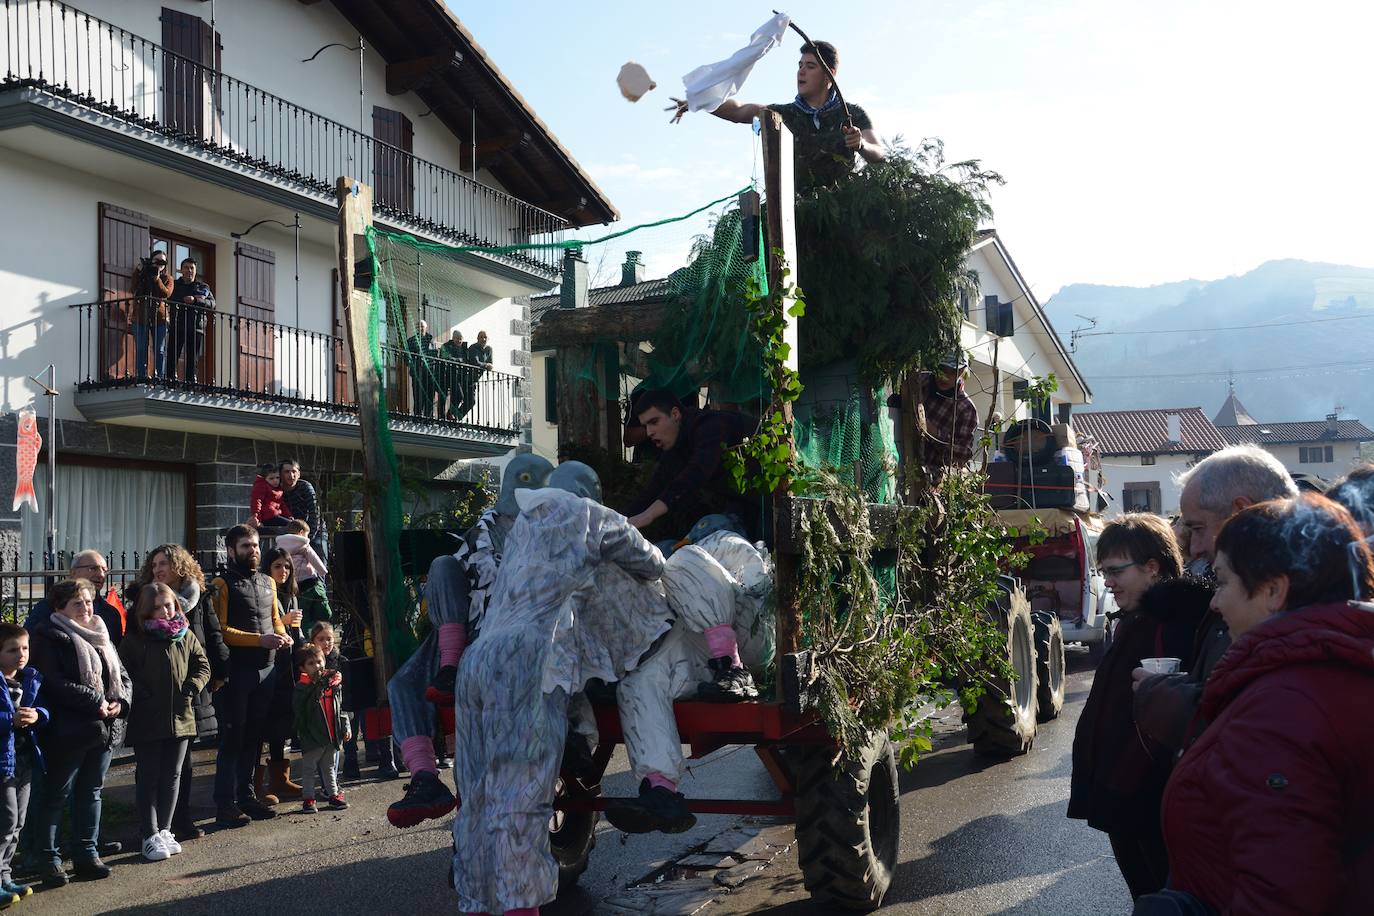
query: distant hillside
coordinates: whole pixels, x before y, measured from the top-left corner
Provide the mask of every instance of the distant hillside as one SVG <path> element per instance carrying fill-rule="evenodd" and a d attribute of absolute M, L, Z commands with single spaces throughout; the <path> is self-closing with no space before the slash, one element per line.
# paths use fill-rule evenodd
<path fill-rule="evenodd" d="M 1095 394 L 1091 410 L 1199 405 L 1213 417 L 1227 394 L 1226 371 L 1234 371 L 1237 394 L 1257 419 L 1270 422 L 1321 418 L 1340 403 L 1343 416 L 1374 422 L 1374 269 L 1290 260 L 1268 262 L 1246 274 L 1213 281 L 1188 280 L 1142 288 L 1078 284 L 1065 287 L 1045 304 L 1046 311 L 1066 344 L 1073 330 L 1090 324 L 1078 315 L 1098 320 L 1095 328 L 1081 332 L 1074 358 Z"/>

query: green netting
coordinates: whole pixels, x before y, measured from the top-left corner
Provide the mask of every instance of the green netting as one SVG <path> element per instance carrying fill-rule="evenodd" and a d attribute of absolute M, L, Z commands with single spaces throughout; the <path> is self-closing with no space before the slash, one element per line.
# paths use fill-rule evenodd
<path fill-rule="evenodd" d="M 757 344 L 750 333 L 747 294 L 751 284 L 766 289 L 765 259 L 748 255 L 766 251 L 760 220 L 742 220 L 736 192 L 675 216 L 594 237 L 531 241 L 527 244 L 499 246 L 448 246 L 376 228 L 367 232 L 375 267 L 369 340 L 377 365 L 386 367 L 379 378 L 382 407 L 377 435 L 390 461 L 396 462 L 390 439 L 388 403 L 407 413 L 405 398 L 424 385 L 441 393 L 453 387 L 459 371 L 440 348 L 457 329 L 469 345 L 481 330 L 488 333 L 498 367 L 509 362 L 508 351 L 521 350 L 526 328 L 511 327 L 509 303 L 514 283 L 494 283 L 489 272 L 473 264 L 473 256 L 484 256 L 534 276 L 548 252 L 578 249 L 588 266 L 591 304 L 663 303 L 663 320 L 647 341 L 627 341 L 608 336 L 558 354 L 577 363 L 559 367 L 563 381 L 587 382 L 605 400 L 626 403 L 635 389 L 669 388 L 680 397 L 712 405 L 732 405 L 759 416 L 769 400 Z M 861 484 L 870 502 L 891 502 L 895 464 L 892 430 L 880 395 L 865 386 L 851 383 L 839 395 L 798 405 L 797 440 L 802 462 L 813 467 L 829 466 L 852 482 L 856 467 L 861 469 Z M 418 612 L 403 583 L 388 583 L 385 617 L 391 630 L 389 646 L 399 664 L 414 648 Z M 399 491 L 386 494 L 384 527 L 389 543 L 400 543 L 401 517 Z M 630 251 L 643 263 L 645 283 L 627 283 L 621 267 Z M 533 406 L 529 372 L 525 370 L 515 399 L 527 411 Z M 533 319 L 556 302 L 536 295 L 532 301 Z M 423 319 L 432 338 L 427 344 L 418 333 Z M 477 416 L 475 425 L 511 426 Z"/>

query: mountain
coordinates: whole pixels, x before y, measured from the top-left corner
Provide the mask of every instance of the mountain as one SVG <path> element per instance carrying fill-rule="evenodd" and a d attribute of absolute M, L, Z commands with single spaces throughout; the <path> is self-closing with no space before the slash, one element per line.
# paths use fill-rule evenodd
<path fill-rule="evenodd" d="M 1226 397 L 1228 373 L 1233 373 L 1237 394 L 1257 420 L 1268 422 L 1320 419 L 1341 404 L 1342 417 L 1374 421 L 1374 279 L 1374 269 L 1294 260 L 1270 261 L 1245 274 L 1211 281 L 1187 280 L 1143 288 L 1079 284 L 1064 287 L 1044 305 L 1059 334 L 1072 346 L 1072 330 L 1080 329 L 1073 357 L 1095 395 L 1091 410 L 1197 406 L 1213 417 Z"/>

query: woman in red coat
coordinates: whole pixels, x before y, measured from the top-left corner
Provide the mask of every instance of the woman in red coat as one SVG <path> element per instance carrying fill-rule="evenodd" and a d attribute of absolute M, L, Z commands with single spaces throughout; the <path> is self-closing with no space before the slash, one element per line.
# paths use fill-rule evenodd
<path fill-rule="evenodd" d="M 1170 888 L 1196 897 L 1222 914 L 1367 914 L 1374 911 L 1374 657 L 1374 612 L 1349 600 L 1374 594 L 1374 561 L 1348 511 L 1323 497 L 1307 495 L 1255 505 L 1229 519 L 1216 541 L 1218 589 L 1212 605 L 1227 622 L 1234 641 L 1205 686 L 1199 718 L 1211 723 L 1178 762 L 1164 796 L 1163 824 L 1170 860 Z"/>

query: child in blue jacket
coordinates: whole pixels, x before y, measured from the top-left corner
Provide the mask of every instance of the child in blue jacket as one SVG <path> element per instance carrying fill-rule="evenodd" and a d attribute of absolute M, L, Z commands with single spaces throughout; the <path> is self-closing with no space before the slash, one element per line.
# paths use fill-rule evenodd
<path fill-rule="evenodd" d="M 49 721 L 48 711 L 36 703 L 42 678 L 39 671 L 28 667 L 29 640 L 27 631 L 13 623 L 0 623 L 0 672 L 4 679 L 4 689 L 0 691 L 0 904 L 9 905 L 33 893 L 30 887 L 13 881 L 11 867 L 28 806 L 32 773 L 44 769 L 36 732 Z"/>

